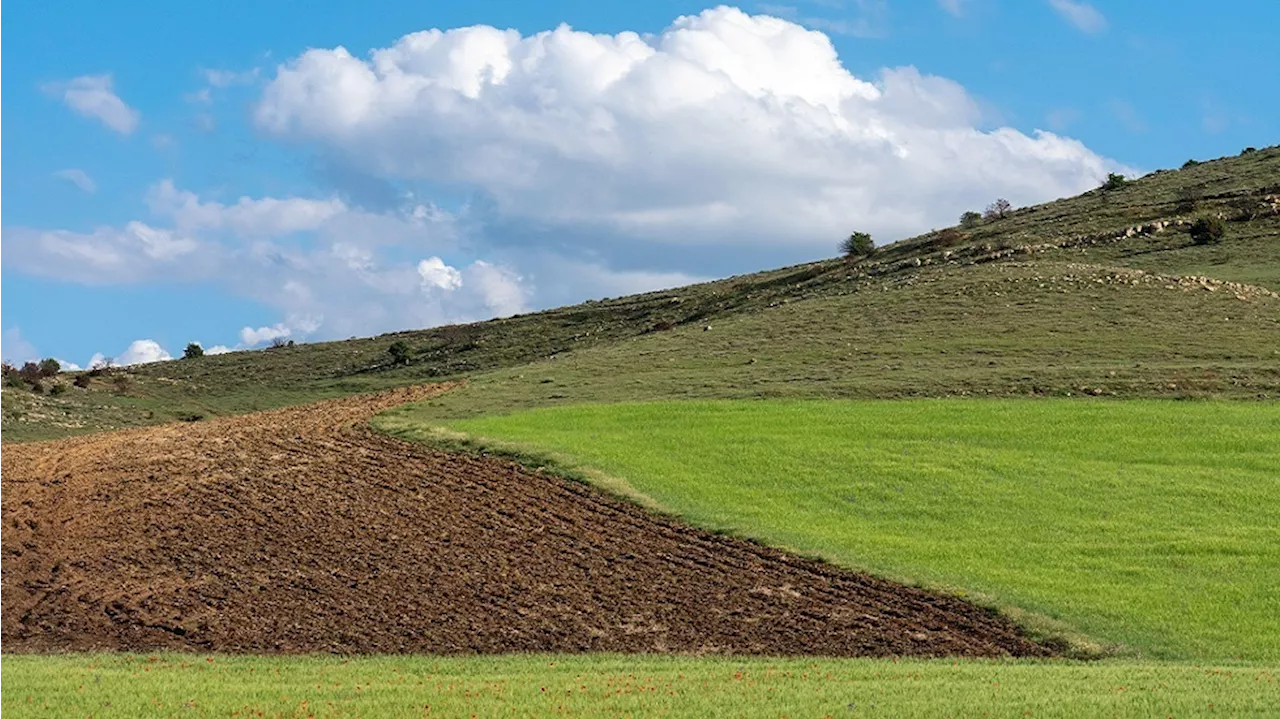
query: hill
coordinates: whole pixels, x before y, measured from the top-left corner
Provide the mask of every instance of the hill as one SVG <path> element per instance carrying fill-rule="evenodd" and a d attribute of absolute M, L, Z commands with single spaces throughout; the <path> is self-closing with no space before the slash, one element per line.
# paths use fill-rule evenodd
<path fill-rule="evenodd" d="M 470 378 L 487 393 L 459 393 L 444 415 L 567 400 L 703 396 L 814 396 L 1070 395 L 1268 398 L 1280 396 L 1280 300 L 1280 146 L 1144 176 L 1120 187 L 1021 209 L 970 228 L 950 228 L 891 244 L 856 262 L 833 259 L 695 285 L 471 324 L 145 365 L 115 371 L 54 397 L 7 386 L 2 394 L 4 439 L 21 441 L 267 409 L 425 381 Z M 1197 245 L 1189 235 L 1190 221 L 1205 214 L 1225 217 L 1228 232 L 1220 243 Z M 409 345 L 409 363 L 393 364 L 386 350 L 397 340 Z M 624 383 L 594 381 L 621 373 L 630 378 Z"/>

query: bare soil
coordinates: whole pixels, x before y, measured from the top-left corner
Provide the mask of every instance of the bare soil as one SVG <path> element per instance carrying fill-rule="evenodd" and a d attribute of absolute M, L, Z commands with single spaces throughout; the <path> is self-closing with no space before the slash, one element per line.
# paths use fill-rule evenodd
<path fill-rule="evenodd" d="M 896 584 L 683 525 L 587 486 L 497 460 L 445 453 L 380 435 L 367 427 L 367 419 L 383 409 L 444 391 L 428 385 L 244 416 L 3 447 L 2 638 L 6 653 L 84 650 L 355 653 L 662 652 L 858 656 L 1025 656 L 1051 653 L 1023 637 L 1010 620 L 955 598 Z"/>

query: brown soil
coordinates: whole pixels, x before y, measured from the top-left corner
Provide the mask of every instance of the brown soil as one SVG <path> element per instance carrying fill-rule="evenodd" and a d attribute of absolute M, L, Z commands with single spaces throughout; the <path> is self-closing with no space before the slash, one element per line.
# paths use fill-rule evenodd
<path fill-rule="evenodd" d="M 500 461 L 444 453 L 376 434 L 364 422 L 377 411 L 442 391 L 441 387 L 419 387 L 244 416 L 3 448 L 2 637 L 5 651 L 173 649 L 226 652 L 487 653 L 527 651 L 704 652 L 785 655 L 1044 655 L 1047 650 L 1024 639 L 1010 621 L 954 598 L 910 588 L 683 525 L 583 485 Z"/>

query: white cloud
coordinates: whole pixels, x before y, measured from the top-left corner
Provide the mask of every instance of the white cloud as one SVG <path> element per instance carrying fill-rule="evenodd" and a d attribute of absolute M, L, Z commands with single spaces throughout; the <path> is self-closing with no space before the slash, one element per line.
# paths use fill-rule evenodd
<path fill-rule="evenodd" d="M 200 90 L 184 95 L 184 99 L 188 102 L 194 104 L 208 104 L 212 102 L 212 96 L 210 88 L 201 88 Z"/>
<path fill-rule="evenodd" d="M 827 36 L 792 23 L 723 7 L 679 19 L 658 36 L 586 34 L 564 27 L 530 36 L 483 26 L 415 33 L 361 61 L 342 48 L 309 51 L 279 68 L 254 112 L 258 126 L 279 138 L 308 141 L 377 177 L 468 187 L 490 201 L 491 221 L 506 228 L 535 227 L 579 245 L 569 250 L 609 252 L 640 242 L 689 245 L 723 243 L 792 248 L 801 257 L 824 253 L 852 227 L 864 228 L 883 241 L 950 224 L 962 210 L 983 206 L 996 195 L 1024 205 L 1087 190 L 1118 165 L 1098 156 L 1077 141 L 1040 131 L 1029 136 L 1009 127 L 983 131 L 981 106 L 957 83 L 907 67 L 882 71 L 873 83 L 853 76 L 842 66 Z"/>
<path fill-rule="evenodd" d="M 281 322 L 273 326 L 265 326 L 254 329 L 250 327 L 244 327 L 240 332 L 241 341 L 244 346 L 252 347 L 273 340 L 287 338 L 292 334 L 292 330 Z"/>
<path fill-rule="evenodd" d="M 161 133 L 152 136 L 151 140 L 152 146 L 158 150 L 165 150 L 170 149 L 176 146 L 177 142 L 170 134 Z"/>
<path fill-rule="evenodd" d="M 61 372 L 68 372 L 79 371 L 83 368 L 76 363 L 60 359 L 55 358 L 59 363 Z"/>
<path fill-rule="evenodd" d="M 98 228 L 88 233 L 80 233 L 63 230 L 40 230 L 25 228 L 6 229 L 4 233 L 6 242 L 5 260 L 29 274 L 89 284 L 120 284 L 166 277 L 171 279 L 210 274 L 217 266 L 218 260 L 214 249 L 178 232 L 153 227 L 138 221 L 131 221 L 122 228 Z"/>
<path fill-rule="evenodd" d="M 116 358 L 117 364 L 124 366 L 171 360 L 172 358 L 168 352 L 155 341 L 150 339 L 142 339 L 132 342 L 126 350 Z M 100 359 L 99 354 L 94 357 Z"/>
<path fill-rule="evenodd" d="M 86 193 L 92 194 L 96 192 L 97 186 L 93 179 L 83 170 L 75 168 L 70 168 L 53 173 L 56 178 L 64 180 L 74 185 Z"/>
<path fill-rule="evenodd" d="M 1048 0 L 1050 6 L 1072 25 L 1082 32 L 1089 34 L 1096 34 L 1105 30 L 1107 26 L 1106 18 L 1095 8 L 1087 2 L 1082 2 L 1075 0 Z"/>
<path fill-rule="evenodd" d="M 40 358 L 35 346 L 25 339 L 17 326 L 4 331 L 0 348 L 0 354 L 5 362 L 18 366 L 28 361 L 36 361 Z"/>
<path fill-rule="evenodd" d="M 197 113 L 193 118 L 193 122 L 197 130 L 204 133 L 211 133 L 215 131 L 217 127 L 217 123 L 214 117 L 208 113 Z"/>
<path fill-rule="evenodd" d="M 938 4 L 947 12 L 953 16 L 960 17 L 964 15 L 964 0 L 938 0 Z"/>
<path fill-rule="evenodd" d="M 204 350 L 204 354 L 209 355 L 216 355 L 228 353 L 234 350 L 224 345 L 215 345 Z"/>
<path fill-rule="evenodd" d="M 114 93 L 112 76 L 108 74 L 96 76 L 81 76 L 65 82 L 47 83 L 41 87 L 47 94 L 61 98 L 69 107 L 83 116 L 97 119 L 109 128 L 121 134 L 131 134 L 136 128 L 140 119 L 140 113 L 129 106 Z"/>
<path fill-rule="evenodd" d="M 171 218 L 177 227 L 187 232 L 227 229 L 243 237 L 268 237 L 321 228 L 326 222 L 349 209 L 338 199 L 318 200 L 294 198 L 285 199 L 240 197 L 237 203 L 228 206 L 215 202 L 202 202 L 195 193 L 177 189 L 171 180 L 165 179 L 148 192 L 147 201 L 151 211 L 157 215 Z"/>
<path fill-rule="evenodd" d="M 417 266 L 417 271 L 420 277 L 424 289 L 434 288 L 449 291 L 455 290 L 462 286 L 462 277 L 460 272 L 454 268 L 445 264 L 440 257 L 432 257 L 420 261 Z"/>

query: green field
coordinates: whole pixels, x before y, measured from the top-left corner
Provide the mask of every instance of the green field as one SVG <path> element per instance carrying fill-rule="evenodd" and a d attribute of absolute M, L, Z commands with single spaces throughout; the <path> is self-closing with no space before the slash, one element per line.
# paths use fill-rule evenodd
<path fill-rule="evenodd" d="M 751 659 L 644 656 L 518 656 L 462 658 L 402 657 L 277 657 L 80 655 L 55 657 L 7 657 L 3 662 L 9 689 L 3 693 L 3 713 L 11 719 L 52 716 L 133 717 L 395 717 L 656 716 L 689 717 L 1039 717 L 1272 716 L 1280 698 L 1276 672 L 1255 667 L 1123 662 L 1047 663 L 794 659 Z"/>
<path fill-rule="evenodd" d="M 1083 635 L 1103 650 L 1157 658 L 1280 660 L 1280 463 L 1280 405 L 1270 403 L 1068 400 L 921 400 L 917 401 L 850 401 L 662 402 L 556 408 L 455 422 L 456 429 L 551 454 L 570 465 L 597 469 L 694 524 L 740 534 L 881 575 L 941 587 L 1011 610 L 1038 630 Z M 414 422 L 411 409 L 381 419 L 384 427 L 411 436 Z"/>

